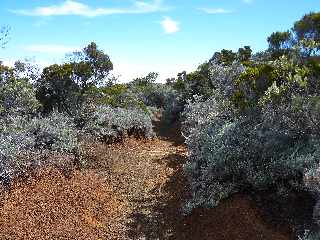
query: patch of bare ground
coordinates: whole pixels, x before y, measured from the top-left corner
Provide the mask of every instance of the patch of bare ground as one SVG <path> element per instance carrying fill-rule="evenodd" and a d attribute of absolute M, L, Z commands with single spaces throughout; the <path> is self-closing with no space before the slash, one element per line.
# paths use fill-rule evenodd
<path fill-rule="evenodd" d="M 105 180 L 92 170 L 81 172 L 75 171 L 72 176 L 68 179 L 56 169 L 45 169 L 38 172 L 26 182 L 13 184 L 11 191 L 2 194 L 0 214 L 0 239 L 120 239 L 123 234 L 121 230 L 123 229 L 120 219 L 123 219 L 127 203 L 121 198 L 115 194 Z"/>

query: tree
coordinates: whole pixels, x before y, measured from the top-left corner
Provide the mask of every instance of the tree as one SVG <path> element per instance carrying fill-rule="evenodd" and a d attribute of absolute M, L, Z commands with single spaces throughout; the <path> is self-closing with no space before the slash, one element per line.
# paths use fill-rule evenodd
<path fill-rule="evenodd" d="M 13 68 L 11 68 L 2 64 L 1 60 L 0 62 L 0 85 L 1 85 L 13 79 L 14 79 L 14 72 Z"/>
<path fill-rule="evenodd" d="M 84 90 L 88 89 L 92 86 L 102 84 L 103 82 L 108 76 L 111 70 L 113 70 L 113 65 L 108 55 L 103 52 L 103 51 L 98 49 L 96 43 L 92 42 L 81 51 L 75 52 L 70 56 L 71 63 L 73 67 L 74 79 L 79 87 Z"/>
<path fill-rule="evenodd" d="M 270 35 L 267 40 L 269 44 L 269 50 L 271 53 L 273 59 L 276 59 L 284 55 L 287 55 L 292 47 L 292 35 L 290 31 L 287 31 L 283 32 L 275 32 Z"/>
<path fill-rule="evenodd" d="M 212 58 L 211 58 L 209 62 L 214 63 L 221 64 L 226 66 L 230 65 L 236 60 L 237 56 L 238 55 L 231 50 L 228 50 L 224 49 L 220 51 L 222 52 L 215 52 Z"/>
<path fill-rule="evenodd" d="M 41 79 L 38 82 L 38 88 L 37 95 L 41 103 L 43 104 L 45 112 L 49 112 L 56 108 L 59 111 L 67 112 L 72 114 L 75 111 L 81 106 L 92 92 L 92 89 L 97 87 L 105 81 L 113 67 L 113 65 L 108 55 L 103 52 L 104 51 L 99 50 L 96 44 L 92 42 L 81 51 L 75 52 L 69 56 L 70 60 L 69 62 L 61 65 L 52 65 L 44 69 Z"/>
<path fill-rule="evenodd" d="M 159 76 L 159 73 L 154 72 L 150 72 L 149 74 L 143 77 L 137 78 L 132 81 L 133 84 L 138 84 L 136 85 L 144 86 L 155 82 Z"/>
<path fill-rule="evenodd" d="M 320 51 L 320 12 L 316 13 L 311 13 L 306 15 L 301 19 L 294 24 L 293 31 L 294 31 L 301 50 L 301 53 L 307 57 L 314 55 Z"/>
<path fill-rule="evenodd" d="M 185 79 L 185 90 L 184 88 L 185 94 L 185 98 L 190 98 L 194 96 L 195 95 L 200 95 L 204 97 L 205 98 L 209 97 L 212 93 L 213 86 L 211 81 L 210 78 L 210 64 L 206 62 L 198 66 L 197 70 L 188 74 L 186 74 Z"/>
<path fill-rule="evenodd" d="M 171 86 L 176 82 L 176 79 L 174 78 L 167 78 L 166 81 L 166 85 Z"/>
<path fill-rule="evenodd" d="M 42 104 L 44 108 L 44 112 L 50 112 L 56 109 L 61 112 L 66 112 L 71 113 L 75 108 L 78 101 L 79 94 L 80 90 L 73 78 L 73 64 L 67 63 L 68 64 L 59 65 L 55 64 L 45 68 L 43 71 L 40 81 L 38 82 L 37 93 L 37 97 Z"/>
<path fill-rule="evenodd" d="M 15 77 L 15 78 L 19 78 L 26 79 L 26 81 L 30 81 L 30 82 L 34 83 L 39 79 L 41 74 L 40 69 L 37 65 L 32 62 L 31 59 L 26 59 L 23 61 L 19 60 L 14 63 L 14 67 L 13 69 Z"/>
<path fill-rule="evenodd" d="M 320 42 L 320 12 L 315 13 L 313 12 L 308 14 L 307 14 L 301 19 L 294 24 L 293 30 L 296 34 L 298 40 L 304 40 L 302 39 L 309 40 L 313 40 L 317 42 Z"/>
<path fill-rule="evenodd" d="M 238 55 L 237 57 L 240 62 L 245 62 L 249 61 L 252 56 L 252 50 L 250 46 L 244 46 L 243 48 L 239 48 L 237 55 Z"/>

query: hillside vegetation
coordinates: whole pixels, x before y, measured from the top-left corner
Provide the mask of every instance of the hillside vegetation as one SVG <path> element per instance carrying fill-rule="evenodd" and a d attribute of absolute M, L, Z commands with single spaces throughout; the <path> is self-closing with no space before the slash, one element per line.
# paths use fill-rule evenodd
<path fill-rule="evenodd" d="M 68 55 L 64 63 L 51 65 L 41 70 L 28 61 L 17 61 L 12 68 L 0 63 L 0 182 L 1 186 L 0 233 L 2 239 L 227 239 L 294 239 L 311 240 L 320 239 L 320 20 L 320 13 L 309 13 L 293 24 L 292 29 L 284 32 L 274 32 L 267 39 L 269 48 L 255 54 L 249 46 L 243 46 L 236 52 L 224 49 L 217 53 L 191 73 L 182 72 L 165 83 L 157 83 L 158 73 L 152 73 L 127 83 L 120 83 L 111 74 L 113 62 L 93 41 L 80 51 Z M 8 30 L 1 29 L 0 46 L 5 46 Z"/>

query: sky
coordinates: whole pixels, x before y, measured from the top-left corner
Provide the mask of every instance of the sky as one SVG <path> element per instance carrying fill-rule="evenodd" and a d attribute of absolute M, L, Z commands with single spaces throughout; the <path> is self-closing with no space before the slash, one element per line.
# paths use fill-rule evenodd
<path fill-rule="evenodd" d="M 161 82 L 170 77 L 174 77 L 180 72 L 185 71 L 189 72 L 195 70 L 198 65 L 210 59 L 214 52 L 224 49 L 231 49 L 235 51 L 240 47 L 247 45 L 251 46 L 254 52 L 260 51 L 267 48 L 267 38 L 273 31 L 284 31 L 290 29 L 295 21 L 299 20 L 304 14 L 320 10 L 320 0 L 169 0 L 4 0 L 0 0 L 0 26 L 10 26 L 10 36 L 9 41 L 5 48 L 0 50 L 0 60 L 7 64 L 11 64 L 18 59 L 31 59 L 42 67 L 55 63 L 62 63 L 65 59 L 66 54 L 81 49 L 91 42 L 96 42 L 99 48 L 109 55 L 114 65 L 113 73 L 122 82 L 128 82 L 134 78 L 143 76 L 150 72 L 159 72 Z"/>

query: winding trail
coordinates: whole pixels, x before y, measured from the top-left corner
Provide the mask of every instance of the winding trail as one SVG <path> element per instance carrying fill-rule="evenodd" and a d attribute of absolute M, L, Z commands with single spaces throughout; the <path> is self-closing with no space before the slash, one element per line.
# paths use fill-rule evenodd
<path fill-rule="evenodd" d="M 187 152 L 179 133 L 179 126 L 174 124 L 170 126 L 158 120 L 154 124 L 159 137 L 151 141 L 127 139 L 124 144 L 109 146 L 98 143 L 86 143 L 83 148 L 87 161 L 86 169 L 76 170 L 67 178 L 58 169 L 50 168 L 37 172 L 26 181 L 14 183 L 10 192 L 1 191 L 0 226 L 0 239 L 124 239 L 142 240 L 161 239 L 255 240 L 261 239 L 272 240 L 287 240 L 292 239 L 288 228 L 280 226 L 276 227 L 266 223 L 254 202 L 247 197 L 237 196 L 228 200 L 216 209 L 210 210 L 197 210 L 191 216 L 183 217 L 180 210 L 184 200 L 188 195 L 187 182 L 182 170 L 182 166 L 186 159 Z"/>

